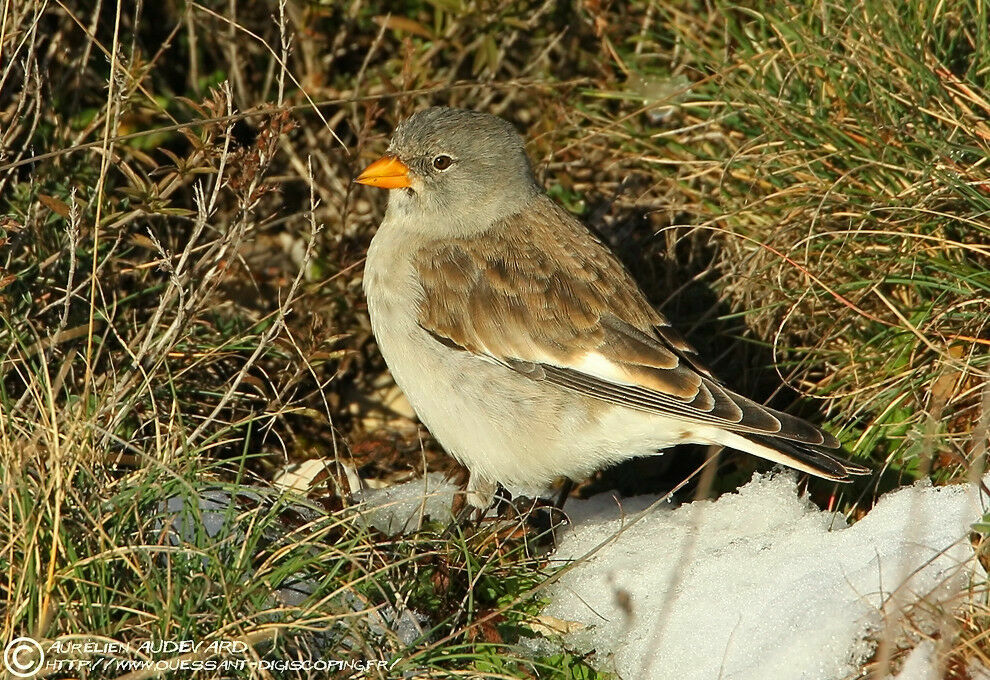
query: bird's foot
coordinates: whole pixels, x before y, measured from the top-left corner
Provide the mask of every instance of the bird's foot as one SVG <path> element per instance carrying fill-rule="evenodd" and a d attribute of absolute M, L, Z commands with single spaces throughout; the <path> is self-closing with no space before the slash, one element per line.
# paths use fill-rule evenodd
<path fill-rule="evenodd" d="M 441 538 L 448 539 L 463 533 L 466 529 L 476 528 L 484 514 L 485 510 L 477 507 L 466 501 L 464 492 L 459 492 L 455 494 L 451 510 L 453 516 L 452 520 L 441 534 Z"/>
<path fill-rule="evenodd" d="M 559 506 L 559 498 L 555 501 L 539 498 L 534 499 L 526 497 L 511 498 L 500 488 L 493 505 L 494 515 L 465 501 L 453 506 L 453 520 L 446 528 L 440 537 L 447 539 L 460 535 L 474 533 L 485 519 L 496 524 L 495 533 L 507 538 L 517 538 L 525 541 L 527 553 L 535 556 L 552 551 L 556 546 L 556 535 L 559 529 L 570 520 Z"/>
<path fill-rule="evenodd" d="M 525 541 L 527 552 L 532 556 L 545 554 L 555 549 L 557 541 L 557 533 L 563 525 L 569 522 L 565 513 L 553 502 L 540 498 L 533 499 L 519 496 L 509 504 L 504 517 L 510 521 L 513 533 Z"/>

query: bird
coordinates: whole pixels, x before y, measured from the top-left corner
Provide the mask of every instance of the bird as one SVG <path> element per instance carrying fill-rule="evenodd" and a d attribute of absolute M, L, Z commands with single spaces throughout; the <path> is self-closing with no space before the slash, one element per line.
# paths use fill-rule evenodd
<path fill-rule="evenodd" d="M 353 181 L 388 190 L 386 211 L 368 249 L 362 281 L 373 333 L 390 372 L 420 419 L 440 445 L 469 471 L 465 507 L 482 512 L 491 505 L 497 486 L 545 490 L 558 479 L 582 480 L 597 470 L 633 457 L 655 455 L 679 443 L 723 446 L 749 453 L 818 477 L 843 482 L 870 471 L 845 459 L 836 437 L 804 420 L 758 403 L 734 391 L 710 372 L 697 352 L 650 303 L 626 267 L 582 222 L 551 199 L 536 179 L 521 136 L 507 120 L 484 112 L 433 106 L 415 113 L 397 125 L 384 155 L 366 167 Z"/>

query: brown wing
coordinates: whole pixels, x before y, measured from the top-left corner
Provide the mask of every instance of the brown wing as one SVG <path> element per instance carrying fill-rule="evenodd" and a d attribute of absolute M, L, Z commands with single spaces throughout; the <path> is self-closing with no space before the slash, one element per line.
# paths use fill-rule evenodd
<path fill-rule="evenodd" d="M 423 290 L 418 323 L 442 343 L 487 357 L 532 378 L 547 381 L 590 396 L 627 407 L 706 422 L 738 431 L 770 434 L 806 443 L 835 446 L 835 439 L 802 420 L 757 404 L 723 387 L 701 363 L 695 350 L 654 310 L 622 264 L 584 226 L 543 195 L 527 211 L 500 223 L 484 234 L 484 243 L 478 237 L 439 241 L 414 255 Z"/>

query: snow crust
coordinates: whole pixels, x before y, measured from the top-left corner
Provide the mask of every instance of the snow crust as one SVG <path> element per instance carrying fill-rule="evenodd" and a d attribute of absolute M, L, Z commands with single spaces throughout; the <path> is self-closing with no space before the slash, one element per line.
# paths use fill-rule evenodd
<path fill-rule="evenodd" d="M 623 679 L 832 680 L 855 677 L 882 637 L 904 643 L 903 615 L 920 602 L 924 611 L 964 604 L 968 585 L 986 580 L 969 540 L 972 525 L 984 513 L 979 492 L 973 485 L 934 487 L 922 483 L 886 494 L 867 515 L 849 527 L 842 515 L 824 511 L 800 496 L 792 474 L 758 475 L 735 493 L 673 507 L 645 497 L 619 500 L 607 494 L 565 506 L 572 523 L 561 531 L 551 561 L 568 571 L 542 595 L 551 598 L 541 617 L 566 632 L 532 644 L 543 651 L 556 644 L 589 655 L 588 662 Z M 426 516 L 447 522 L 453 487 L 436 474 L 425 479 L 386 489 L 361 492 L 366 521 L 388 533 L 415 529 Z M 907 657 L 897 679 L 908 680 L 934 678 L 938 667 L 933 648 L 923 643 Z"/>
<path fill-rule="evenodd" d="M 564 562 L 581 559 L 609 536 L 616 537 L 596 553 L 577 564 L 552 588 L 546 614 L 584 624 L 585 628 L 566 637 L 567 646 L 594 652 L 597 666 L 626 678 L 829 680 L 852 676 L 874 649 L 871 634 L 896 635 L 902 612 L 923 598 L 930 603 L 954 599 L 977 575 L 969 528 L 981 515 L 978 492 L 970 486 L 935 487 L 920 485 L 888 493 L 863 519 L 848 527 L 840 514 L 824 512 L 800 497 L 791 475 L 758 476 L 736 493 L 675 508 L 659 507 L 630 527 L 616 500 L 600 496 L 569 508 L 574 525 L 563 537 L 555 556 Z"/>

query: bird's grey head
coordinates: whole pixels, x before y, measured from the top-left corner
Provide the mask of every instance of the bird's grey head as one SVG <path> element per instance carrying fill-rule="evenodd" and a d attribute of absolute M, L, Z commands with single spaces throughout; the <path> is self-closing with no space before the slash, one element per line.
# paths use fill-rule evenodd
<path fill-rule="evenodd" d="M 499 220 L 519 212 L 540 190 L 534 178 L 522 139 L 510 123 L 493 115 L 454 108 L 434 107 L 419 112 L 402 122 L 395 131 L 385 156 L 364 171 L 357 181 L 390 189 L 388 213 L 405 213 L 418 228 L 463 234 L 482 230 Z"/>

